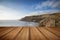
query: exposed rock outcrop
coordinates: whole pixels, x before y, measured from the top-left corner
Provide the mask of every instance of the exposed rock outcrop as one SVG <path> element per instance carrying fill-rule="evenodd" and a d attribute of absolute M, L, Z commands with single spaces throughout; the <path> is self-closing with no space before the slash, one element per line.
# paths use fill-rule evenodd
<path fill-rule="evenodd" d="M 39 15 L 31 16 L 27 16 L 21 19 L 21 21 L 26 21 L 33 22 L 37 22 L 41 25 L 38 26 L 45 27 L 56 27 L 60 26 L 60 13 L 52 13 L 54 14 L 49 14 Z"/>

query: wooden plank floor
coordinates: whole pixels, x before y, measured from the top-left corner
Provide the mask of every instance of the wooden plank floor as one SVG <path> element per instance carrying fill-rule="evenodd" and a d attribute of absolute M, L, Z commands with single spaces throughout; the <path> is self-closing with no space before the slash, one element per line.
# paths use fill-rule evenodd
<path fill-rule="evenodd" d="M 46 28 L 48 27 L 0 27 L 0 40 L 60 40 L 60 27 Z"/>

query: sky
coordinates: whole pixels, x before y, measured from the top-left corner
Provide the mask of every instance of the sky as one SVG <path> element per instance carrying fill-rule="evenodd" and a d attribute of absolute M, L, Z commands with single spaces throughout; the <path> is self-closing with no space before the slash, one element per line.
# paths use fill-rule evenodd
<path fill-rule="evenodd" d="M 26 16 L 37 15 L 46 14 L 47 13 L 51 13 L 60 12 L 60 0 L 0 0 L 0 20 L 17 20 L 22 18 Z"/>

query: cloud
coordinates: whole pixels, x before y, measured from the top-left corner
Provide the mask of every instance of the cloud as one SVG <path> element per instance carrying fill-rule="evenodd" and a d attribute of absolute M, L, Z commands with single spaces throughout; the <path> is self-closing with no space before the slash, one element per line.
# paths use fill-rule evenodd
<path fill-rule="evenodd" d="M 60 1 L 59 0 L 55 1 L 54 0 L 50 1 L 52 0 L 49 0 L 45 1 L 41 2 L 43 3 L 39 3 L 33 7 L 35 7 L 35 9 L 47 9 L 49 7 L 53 9 L 55 9 L 59 7 L 60 9 Z"/>
<path fill-rule="evenodd" d="M 50 14 L 58 12 L 60 12 L 60 10 L 45 10 L 43 11 L 37 11 L 30 13 L 27 15 L 26 16 L 38 15 L 46 14 Z"/>
<path fill-rule="evenodd" d="M 58 0 L 48 0 L 46 1 L 40 2 L 37 4 L 32 6 L 34 10 L 35 9 L 37 11 L 31 12 L 32 13 L 28 14 L 29 16 L 33 15 L 37 15 L 48 14 L 59 12 L 60 12 L 60 9 L 57 8 L 60 8 L 60 1 Z"/>
<path fill-rule="evenodd" d="M 18 11 L 7 7 L 2 5 L 0 5 L 0 20 L 16 20 L 22 18 L 23 13 L 22 15 L 21 12 Z"/>

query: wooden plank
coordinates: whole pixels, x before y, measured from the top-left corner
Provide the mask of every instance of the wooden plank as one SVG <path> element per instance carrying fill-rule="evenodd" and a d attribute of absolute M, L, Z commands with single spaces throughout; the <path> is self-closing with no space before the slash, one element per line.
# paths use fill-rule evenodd
<path fill-rule="evenodd" d="M 55 27 L 51 28 L 39 27 L 22 27 L 24 28 L 20 27 L 8 27 L 10 28 L 6 27 L 8 28 L 0 28 L 0 40 L 60 40 L 60 31 L 59 33 L 60 29 L 59 27 L 55 28 L 57 27 L 53 28 Z"/>
<path fill-rule="evenodd" d="M 8 29 L 9 27 L 0 27 L 0 30 Z M 10 28 L 11 28 L 12 27 L 10 27 Z"/>
<path fill-rule="evenodd" d="M 40 27 L 39 30 L 50 40 L 60 40 L 60 38 L 59 38 L 55 35 L 44 28 Z"/>
<path fill-rule="evenodd" d="M 4 31 L 8 29 L 10 28 L 0 28 L 0 34 L 3 30 Z"/>
<path fill-rule="evenodd" d="M 0 29 L 4 29 L 9 27 L 1 27 L 0 25 Z"/>
<path fill-rule="evenodd" d="M 53 27 L 55 28 L 50 28 L 57 31 L 58 32 L 60 32 L 60 27 Z"/>
<path fill-rule="evenodd" d="M 16 28 L 10 32 L 1 38 L 3 40 L 13 40 L 13 39 L 18 33 L 21 29 L 22 28 Z"/>
<path fill-rule="evenodd" d="M 45 28 L 48 30 L 52 33 L 56 35 L 60 38 L 60 32 L 58 32 L 55 28 L 55 30 L 52 28 Z"/>
<path fill-rule="evenodd" d="M 18 35 L 15 40 L 29 40 L 29 28 L 28 27 L 24 27 Z"/>
<path fill-rule="evenodd" d="M 39 32 L 37 28 L 33 27 L 31 28 L 30 29 L 30 40 L 48 40 L 40 33 L 42 32 Z"/>
<path fill-rule="evenodd" d="M 7 34 L 8 33 L 13 30 L 13 28 L 9 28 L 0 32 L 0 38 Z"/>

